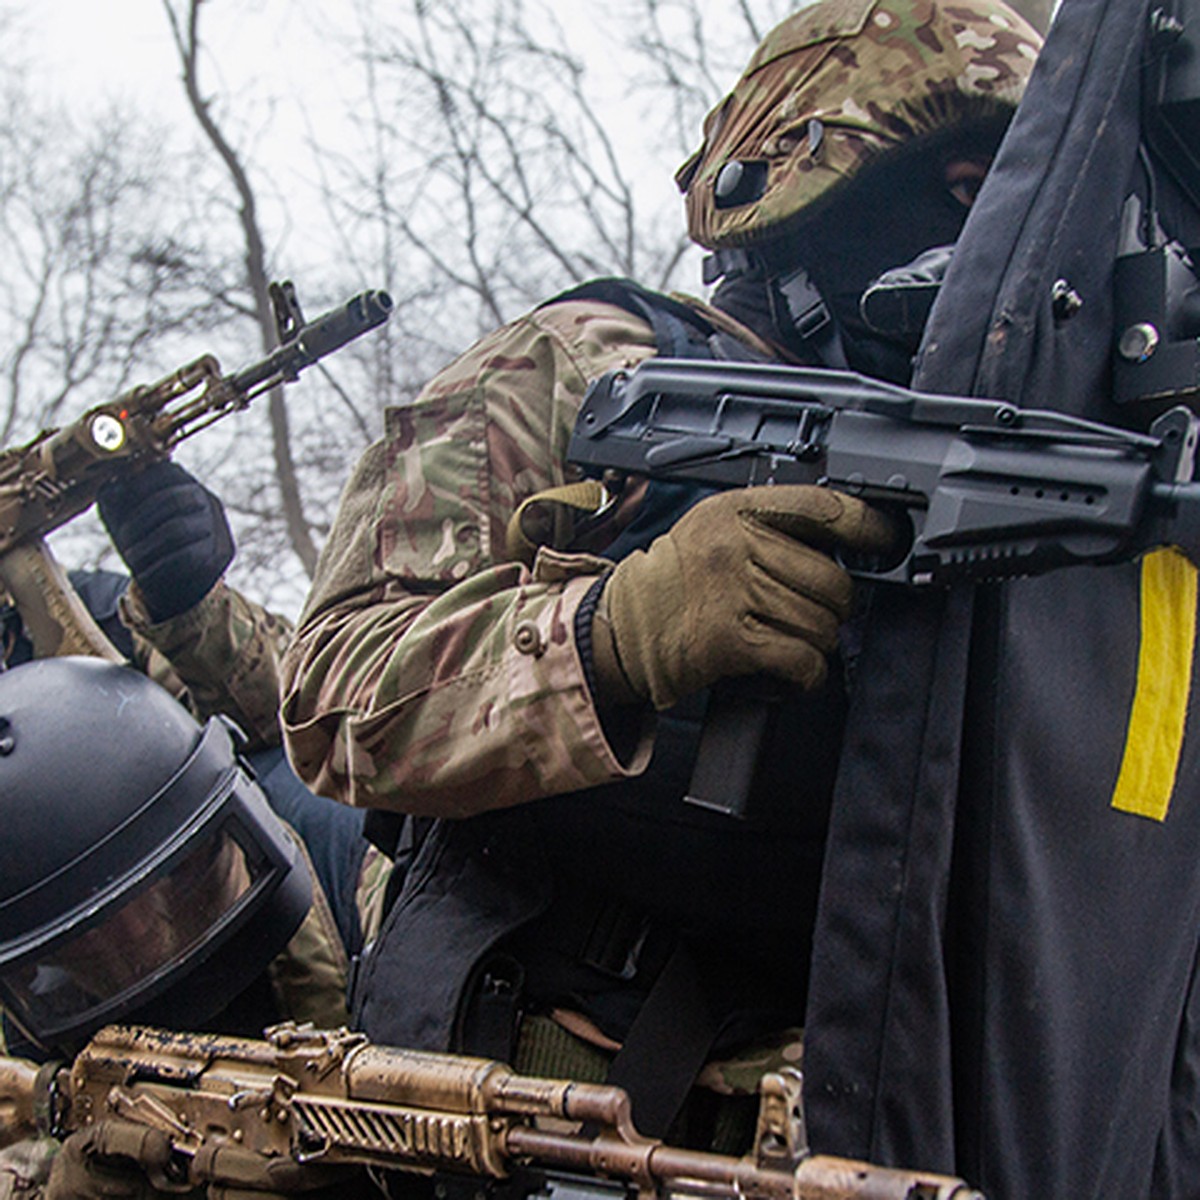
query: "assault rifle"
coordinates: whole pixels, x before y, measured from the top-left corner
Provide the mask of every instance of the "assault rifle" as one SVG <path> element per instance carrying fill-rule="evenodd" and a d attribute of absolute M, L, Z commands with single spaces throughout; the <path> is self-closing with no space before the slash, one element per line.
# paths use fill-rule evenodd
<path fill-rule="evenodd" d="M 569 445 L 567 458 L 595 478 L 630 475 L 670 481 L 690 481 L 718 488 L 791 483 L 828 485 L 890 508 L 902 518 L 908 533 L 890 560 L 846 562 L 850 572 L 877 582 L 922 586 L 1019 577 L 1074 564 L 1103 564 L 1129 560 L 1158 547 L 1174 546 L 1200 564 L 1200 484 L 1192 482 L 1200 419 L 1182 405 L 1161 414 L 1145 434 L 999 401 L 920 393 L 844 371 L 776 365 L 652 359 L 629 371 L 610 372 L 594 383 L 585 396 Z M 770 710 L 753 691 L 735 680 L 714 690 L 688 799 L 736 815 L 743 815 L 757 751 Z"/>
<path fill-rule="evenodd" d="M 222 1161 L 245 1164 L 247 1155 L 313 1170 L 353 1164 L 442 1177 L 450 1191 L 455 1180 L 472 1181 L 471 1195 L 502 1185 L 506 1196 L 574 1197 L 583 1200 L 688 1197 L 704 1200 L 983 1200 L 961 1180 L 808 1153 L 795 1070 L 764 1079 L 754 1154 L 741 1158 L 675 1148 L 635 1132 L 627 1094 L 618 1087 L 521 1076 L 496 1061 L 376 1046 L 348 1030 L 322 1031 L 290 1023 L 267 1030 L 264 1041 L 116 1026 L 101 1030 L 70 1066 L 37 1068 L 15 1059 L 0 1059 L 0 1146 L 39 1131 L 58 1137 L 111 1118 L 160 1131 L 172 1146 L 168 1163 L 147 1164 L 151 1184 L 166 1191 L 224 1181 Z"/>
<path fill-rule="evenodd" d="M 74 653 L 112 657 L 116 654 L 91 618 L 44 544 L 45 536 L 89 508 L 105 483 L 148 462 L 168 457 L 177 444 L 280 384 L 296 380 L 301 371 L 387 320 L 393 303 L 385 291 L 365 291 L 308 324 L 304 322 L 290 282 L 270 286 L 280 345 L 266 357 L 230 375 L 223 375 L 216 357 L 206 354 L 153 384 L 135 388 L 88 411 L 67 427 L 43 431 L 27 444 L 0 452 L 0 591 L 6 590 L 19 611 L 38 657 Z"/>

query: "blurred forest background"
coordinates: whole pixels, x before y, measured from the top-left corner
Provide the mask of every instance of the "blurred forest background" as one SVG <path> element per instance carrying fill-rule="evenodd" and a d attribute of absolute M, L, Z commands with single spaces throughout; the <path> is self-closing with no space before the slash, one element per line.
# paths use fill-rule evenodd
<path fill-rule="evenodd" d="M 239 543 L 232 582 L 279 611 L 295 616 L 351 464 L 381 429 L 383 407 L 408 402 L 429 376 L 482 333 L 565 287 L 598 274 L 629 275 L 652 287 L 699 291 L 699 255 L 689 248 L 672 172 L 698 143 L 703 115 L 733 83 L 758 39 L 797 5 L 786 0 L 600 0 L 568 17 L 561 5 L 519 0 L 127 0 L 99 6 L 120 23 L 122 7 L 155 8 L 182 103 L 179 118 L 119 85 L 138 69 L 132 54 L 101 63 L 114 81 L 98 104 L 95 89 L 43 88 L 48 65 L 19 8 L 0 4 L 0 49 L 7 67 L 0 88 L 0 235 L 0 446 L 17 445 L 136 384 L 150 383 L 208 351 L 232 372 L 273 346 L 267 281 L 290 278 L 308 319 L 366 288 L 385 288 L 396 301 L 391 322 L 308 371 L 301 380 L 185 443 L 177 457 L 224 499 Z M 51 544 L 64 566 L 120 565 L 91 514 L 55 534 Z M 1045 29 L 1051 0 L 1015 0 L 1031 21 Z"/>

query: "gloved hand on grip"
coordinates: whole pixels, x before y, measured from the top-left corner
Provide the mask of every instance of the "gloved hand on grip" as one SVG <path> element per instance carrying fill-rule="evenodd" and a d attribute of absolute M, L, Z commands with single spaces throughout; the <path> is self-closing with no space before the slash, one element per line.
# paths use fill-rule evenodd
<path fill-rule="evenodd" d="M 160 1175 L 167 1169 L 171 1151 L 165 1134 L 147 1127 L 118 1119 L 98 1122 L 67 1137 L 53 1162 L 45 1192 L 45 1200 L 152 1200 L 161 1194 L 151 1184 L 148 1173 Z"/>
<path fill-rule="evenodd" d="M 214 1140 L 204 1144 L 193 1157 L 188 1178 L 194 1185 L 206 1187 L 207 1200 L 282 1200 L 302 1194 L 306 1200 L 352 1200 L 360 1194 L 377 1194 L 374 1186 L 362 1187 L 366 1180 L 359 1168 L 344 1164 L 302 1163 L 285 1156 L 263 1155 L 228 1141 Z"/>
<path fill-rule="evenodd" d="M 178 464 L 163 460 L 103 487 L 98 496 L 98 510 L 113 542 L 142 593 L 148 613 L 156 624 L 179 615 L 197 604 L 218 581 L 234 556 L 234 541 L 221 501 Z"/>
<path fill-rule="evenodd" d="M 174 1158 L 167 1135 L 153 1128 L 121 1119 L 106 1119 L 70 1135 L 53 1161 L 44 1200 L 155 1200 L 167 1192 L 207 1192 L 208 1200 L 281 1200 L 303 1194 L 307 1200 L 340 1200 L 366 1193 L 366 1188 L 351 1189 L 362 1176 L 358 1167 L 298 1162 L 286 1156 L 264 1155 L 218 1139 L 207 1141 L 193 1153 Z"/>
<path fill-rule="evenodd" d="M 607 705 L 648 701 L 659 711 L 723 678 L 766 673 L 810 689 L 824 681 L 828 655 L 835 649 L 839 627 L 849 615 L 852 592 L 851 576 L 829 556 L 838 547 L 857 553 L 886 554 L 898 536 L 892 518 L 852 496 L 816 486 L 785 485 L 732 490 L 703 499 L 644 551 L 638 551 L 619 562 L 603 587 L 592 626 L 594 663 L 600 700 Z"/>

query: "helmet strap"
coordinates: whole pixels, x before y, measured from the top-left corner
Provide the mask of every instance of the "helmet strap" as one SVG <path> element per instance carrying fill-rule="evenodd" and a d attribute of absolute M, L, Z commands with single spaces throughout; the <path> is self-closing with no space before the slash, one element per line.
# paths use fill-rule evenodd
<path fill-rule="evenodd" d="M 797 264 L 779 272 L 759 250 L 745 248 L 723 249 L 715 251 L 704 259 L 704 280 L 707 285 L 723 278 L 724 285 L 713 298 L 715 303 L 802 361 L 845 370 L 848 363 L 838 326 L 826 301 L 806 270 Z M 744 312 L 748 302 L 742 284 L 751 284 L 756 295 L 765 297 L 766 311 L 762 311 L 761 302 L 753 303 L 755 314 Z M 769 321 L 770 329 L 762 329 L 764 319 Z"/>
<path fill-rule="evenodd" d="M 848 364 L 839 329 L 824 298 L 804 268 L 796 267 L 784 274 L 769 279 L 769 295 L 776 327 L 786 338 L 789 345 L 802 348 L 822 365 L 845 370 Z"/>

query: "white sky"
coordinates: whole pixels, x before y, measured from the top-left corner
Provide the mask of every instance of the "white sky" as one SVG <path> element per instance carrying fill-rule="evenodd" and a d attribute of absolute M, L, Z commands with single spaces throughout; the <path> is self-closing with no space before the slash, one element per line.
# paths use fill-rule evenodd
<path fill-rule="evenodd" d="M 158 122 L 185 129 L 191 138 L 198 134 L 182 88 L 177 54 L 161 0 L 42 0 L 15 10 L 13 43 L 33 72 L 30 82 L 46 95 L 76 113 L 86 104 L 130 99 Z M 257 128 L 271 127 L 271 140 L 286 155 L 291 140 L 304 138 L 304 126 L 297 112 L 301 96 L 310 115 L 333 109 L 320 103 L 322 93 L 338 85 L 330 67 L 338 58 L 326 50 L 295 0 L 211 0 L 201 9 L 201 40 L 209 51 L 200 61 L 202 90 L 220 100 L 238 96 L 237 115 L 251 114 Z M 324 14 L 337 14 L 337 0 L 323 6 Z M 247 107 L 245 97 L 256 97 L 258 107 Z M 297 110 L 294 119 L 288 119 L 294 103 Z"/>
<path fill-rule="evenodd" d="M 99 98 L 131 95 L 161 103 L 183 115 L 185 111 L 175 50 L 161 0 L 45 0 L 16 10 L 15 27 L 29 30 L 28 44 L 30 61 L 42 72 L 42 82 L 49 93 L 70 104 L 83 91 Z M 223 59 L 230 47 L 241 47 L 239 57 L 246 67 L 273 79 L 284 79 L 282 47 L 289 44 L 311 50 L 312 42 L 301 23 L 288 19 L 289 0 L 220 0 L 202 8 L 201 30 Z"/>
<path fill-rule="evenodd" d="M 346 109 L 336 98 L 359 91 L 362 76 L 340 47 L 329 47 L 329 26 L 344 12 L 347 34 L 355 27 L 352 0 L 303 3 L 299 0 L 208 0 L 201 10 L 201 39 L 207 51 L 199 63 L 202 91 L 216 99 L 215 116 L 244 159 L 255 163 L 260 205 L 270 205 L 270 188 L 263 188 L 266 167 L 273 189 L 292 198 L 317 181 L 305 176 L 310 136 L 331 147 L 350 144 L 334 122 Z M 201 136 L 183 92 L 177 55 L 162 0 L 39 0 L 16 4 L 0 0 L 0 28 L 7 13 L 15 34 L 6 40 L 31 70 L 30 85 L 71 112 L 81 113 L 84 105 L 129 99 L 156 121 L 178 131 L 193 145 Z M 598 10 L 569 1 L 554 5 L 556 19 L 570 30 L 576 52 L 592 59 L 588 90 L 609 92 L 608 103 L 619 103 L 623 82 L 614 66 L 620 51 L 617 33 Z M 619 150 L 628 163 L 647 155 L 641 176 L 642 212 L 676 212 L 682 228 L 683 211 L 671 178 L 678 161 L 651 152 L 656 129 L 648 126 L 640 109 L 630 111 Z M 724 0 L 712 0 L 714 13 L 722 12 Z"/>

